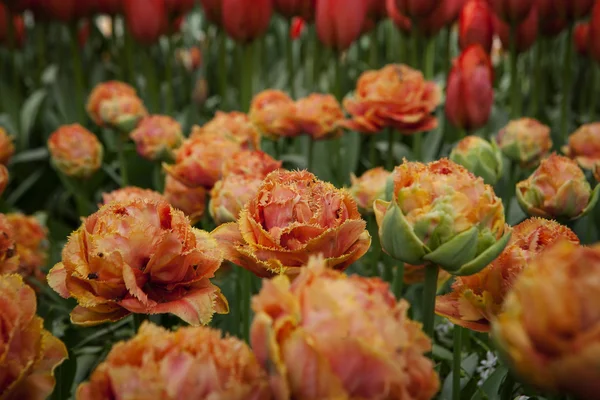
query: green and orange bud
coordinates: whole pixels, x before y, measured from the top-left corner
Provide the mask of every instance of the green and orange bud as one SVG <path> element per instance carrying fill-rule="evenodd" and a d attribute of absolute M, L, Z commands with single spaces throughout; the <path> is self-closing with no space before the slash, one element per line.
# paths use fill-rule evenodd
<path fill-rule="evenodd" d="M 180 124 L 174 119 L 168 116 L 157 115 L 153 115 L 144 118 L 140 121 L 136 129 L 131 132 L 130 137 L 135 143 L 138 154 L 142 157 L 149 160 L 160 160 L 165 159 L 169 160 L 174 158 L 174 150 L 181 146 L 183 140 L 183 136 Z"/>
<path fill-rule="evenodd" d="M 342 125 L 349 129 L 355 130 L 367 134 L 377 134 L 387 127 L 393 128 L 404 134 L 412 134 L 432 130 L 437 126 L 437 119 L 432 114 L 439 105 L 442 97 L 441 89 L 435 82 L 425 80 L 422 73 L 405 65 L 391 64 L 379 70 L 366 71 L 359 78 L 354 93 L 343 101 L 344 108 L 351 114 L 352 119 L 344 121 Z"/>
<path fill-rule="evenodd" d="M 294 118 L 300 132 L 307 134 L 314 140 L 322 140 L 342 136 L 342 131 L 339 124 L 344 118 L 344 114 L 339 103 L 333 95 L 327 94 L 313 93 L 308 96 L 296 101 L 295 108 L 296 109 Z"/>
<path fill-rule="evenodd" d="M 44 321 L 36 315 L 37 304 L 35 292 L 32 288 L 25 284 L 21 276 L 14 274 L 0 275 L 0 324 L 2 331 L 0 338 L 0 377 L 0 392 L 5 400 L 30 399 L 45 399 L 50 397 L 56 383 L 54 371 L 69 355 L 63 342 L 44 329 Z"/>
<path fill-rule="evenodd" d="M 216 111 L 214 118 L 201 127 L 195 125 L 192 129 L 191 137 L 207 134 L 214 134 L 223 136 L 228 139 L 237 142 L 244 148 L 260 150 L 260 133 L 252 123 L 247 115 L 243 113 L 235 111 L 227 113 L 220 111 Z"/>
<path fill-rule="evenodd" d="M 0 163 L 5 165 L 9 162 L 15 151 L 15 147 L 13 141 L 13 137 L 8 135 L 5 129 L 0 126 Z"/>
<path fill-rule="evenodd" d="M 236 223 L 223 224 L 211 233 L 223 250 L 226 259 L 249 270 L 261 278 L 283 273 L 296 276 L 312 255 L 322 254 L 328 266 L 342 271 L 366 253 L 371 243 L 371 239 L 354 200 L 348 191 L 335 188 L 332 184 L 318 180 L 313 174 L 307 171 L 296 171 L 278 170 L 269 174 L 260 186 L 257 193 L 242 210 Z"/>
<path fill-rule="evenodd" d="M 29 216 L 19 213 L 6 214 L 7 221 L 11 229 L 11 237 L 14 241 L 16 254 L 18 257 L 18 273 L 26 279 L 36 279 L 40 284 L 45 284 L 45 274 L 42 270 L 47 264 L 49 245 L 47 228 L 34 216 Z"/>
<path fill-rule="evenodd" d="M 579 245 L 579 240 L 576 234 L 567 227 L 553 221 L 540 218 L 531 218 L 514 227 L 510 241 L 500 256 L 484 269 L 476 274 L 466 277 L 456 277 L 452 287 L 452 292 L 437 298 L 436 303 L 436 313 L 448 319 L 453 323 L 475 331 L 484 332 L 489 332 L 492 320 L 499 314 L 507 294 L 522 271 L 545 250 L 561 240 L 566 240 Z"/>
<path fill-rule="evenodd" d="M 397 301 L 387 284 L 378 278 L 367 278 L 356 275 L 349 276 L 329 268 L 325 259 L 314 257 L 293 282 L 286 275 L 263 281 L 261 292 L 251 300 L 255 316 L 251 327 L 250 342 L 260 365 L 267 370 L 275 400 L 299 399 L 384 399 L 428 400 L 434 397 L 439 388 L 439 379 L 432 363 L 425 355 L 431 348 L 431 342 L 421 329 L 421 325 L 407 318 L 408 303 L 404 300 Z"/>
<path fill-rule="evenodd" d="M 373 204 L 375 200 L 385 198 L 387 180 L 391 175 L 391 173 L 382 167 L 377 167 L 366 171 L 358 179 L 353 173 L 351 176 L 351 184 L 350 191 L 360 210 L 366 213 L 373 213 Z"/>
<path fill-rule="evenodd" d="M 193 188 L 201 186 L 210 189 L 221 177 L 221 172 L 223 164 L 228 157 L 242 149 L 241 145 L 237 142 L 219 134 L 207 134 L 195 135 L 185 140 L 180 148 L 176 151 L 175 164 L 169 164 L 163 163 L 163 167 L 167 173 L 184 184 Z"/>
<path fill-rule="evenodd" d="M 222 172 L 222 176 L 225 177 L 231 174 L 236 174 L 240 175 L 264 178 L 270 173 L 280 168 L 281 168 L 282 162 L 276 160 L 266 153 L 258 150 L 243 150 L 234 154 L 223 163 Z"/>
<path fill-rule="evenodd" d="M 149 189 L 145 189 L 133 186 L 122 187 L 111 192 L 103 193 L 102 196 L 102 205 L 108 204 L 112 202 L 126 202 L 138 199 L 142 200 L 157 201 L 162 201 L 166 198 L 161 194 L 155 191 Z"/>
<path fill-rule="evenodd" d="M 75 178 L 84 179 L 91 177 L 101 166 L 103 157 L 103 146 L 95 135 L 79 124 L 63 125 L 49 136 L 48 143 L 48 147 L 53 165 L 61 172 L 67 176 Z"/>
<path fill-rule="evenodd" d="M 600 123 L 592 123 L 583 125 L 572 134 L 570 136 L 568 142 L 568 146 L 563 146 L 562 149 L 563 153 L 569 157 L 576 160 L 581 167 L 588 170 L 592 170 L 595 164 L 600 163 Z"/>
<path fill-rule="evenodd" d="M 442 159 L 428 164 L 406 161 L 401 165 L 396 167 L 393 173 L 393 187 L 391 201 L 376 200 L 374 205 L 382 246 L 385 252 L 396 259 L 413 265 L 434 264 L 454 275 L 470 275 L 479 271 L 496 258 L 503 250 L 510 237 L 510 229 L 505 223 L 504 210 L 501 199 L 496 196 L 491 186 L 485 184 L 482 178 L 477 178 L 465 168 L 447 159 Z"/>
<path fill-rule="evenodd" d="M 164 195 L 166 199 L 173 207 L 182 211 L 189 219 L 191 224 L 193 225 L 200 221 L 205 212 L 207 192 L 205 188 L 201 187 L 190 188 L 169 175 L 167 175 L 165 180 Z"/>
<path fill-rule="evenodd" d="M 7 168 L 4 164 L 0 164 L 0 196 L 3 194 L 7 187 L 10 179 L 9 172 Z"/>
<path fill-rule="evenodd" d="M 548 153 L 552 147 L 552 143 L 549 127 L 532 118 L 523 118 L 511 121 L 497 134 L 496 142 L 504 155 L 513 162 L 518 163 L 524 168 L 528 168 L 536 166 Z"/>
<path fill-rule="evenodd" d="M 484 182 L 489 185 L 495 185 L 501 177 L 503 172 L 503 167 L 502 154 L 495 142 L 490 142 L 478 136 L 467 136 L 458 142 L 450 154 L 449 158 L 456 163 L 462 165 L 475 175 L 483 178 Z"/>
<path fill-rule="evenodd" d="M 79 303 L 70 315 L 73 324 L 89 326 L 119 320 L 132 313 L 147 314 L 174 314 L 190 325 L 208 324 L 214 313 L 228 313 L 228 303 L 218 288 L 209 281 L 222 263 L 222 253 L 217 243 L 208 233 L 191 227 L 183 212 L 174 209 L 167 202 L 135 199 L 125 202 L 113 202 L 103 206 L 100 210 L 86 218 L 80 228 L 71 234 L 62 252 L 62 261 L 54 266 L 48 274 L 48 284 L 64 298 L 73 297 Z"/>
<path fill-rule="evenodd" d="M 571 395 L 575 398 L 585 400 L 597 399 L 600 391 L 600 372 L 597 365 L 600 355 L 600 269 L 600 245 L 585 247 L 564 241 L 556 244 L 533 259 L 517 279 L 505 300 L 502 313 L 492 322 L 492 336 L 499 350 L 517 376 L 524 382 L 544 391 Z"/>
<path fill-rule="evenodd" d="M 295 137 L 302 133 L 295 121 L 295 103 L 288 95 L 281 91 L 277 90 L 268 89 L 256 95 L 252 100 L 249 113 L 249 118 L 258 130 L 266 137 L 272 140 L 276 140 L 282 137 Z"/>
<path fill-rule="evenodd" d="M 574 160 L 553 153 L 549 157 L 542 161 L 540 165 L 529 178 L 518 183 L 516 187 L 517 199 L 523 210 L 529 215 L 552 219 L 573 220 L 580 218 L 593 209 L 598 200 L 598 185 L 592 190 L 583 171 Z"/>
<path fill-rule="evenodd" d="M 249 346 L 241 340 L 231 337 L 223 338 L 220 331 L 204 327 L 183 327 L 173 332 L 145 321 L 132 339 L 114 345 L 106 358 L 92 373 L 89 381 L 80 385 L 77 391 L 77 400 L 132 399 L 158 399 L 167 400 L 190 399 L 267 400 L 271 398 L 266 373 L 259 365 Z"/>
<path fill-rule="evenodd" d="M 12 227 L 6 215 L 0 213 L 0 275 L 17 272 L 19 267 L 19 257 L 16 249 L 16 245 Z"/>
<path fill-rule="evenodd" d="M 104 126 L 115 127 L 124 132 L 130 132 L 135 126 L 141 117 L 145 116 L 147 113 L 134 88 L 127 84 L 117 81 L 107 81 L 99 84 L 94 88 L 89 96 L 86 107 L 89 117 L 99 126 Z"/>
<path fill-rule="evenodd" d="M 229 174 L 215 184 L 210 193 L 209 212 L 215 223 L 219 225 L 229 222 L 237 221 L 241 211 L 248 202 L 256 196 L 263 181 L 263 177 L 256 177 L 251 175 Z"/>

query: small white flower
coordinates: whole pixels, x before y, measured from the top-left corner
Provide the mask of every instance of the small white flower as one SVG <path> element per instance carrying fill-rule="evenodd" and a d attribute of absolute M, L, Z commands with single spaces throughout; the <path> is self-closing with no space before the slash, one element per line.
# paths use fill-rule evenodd
<path fill-rule="evenodd" d="M 454 327 L 454 324 L 453 324 L 449 321 L 445 319 L 444 322 L 437 324 L 434 329 L 438 335 L 438 336 L 447 337 L 452 331 Z"/>
<path fill-rule="evenodd" d="M 527 396 L 522 395 L 517 397 L 513 400 L 529 400 L 530 398 L 531 397 Z"/>
<path fill-rule="evenodd" d="M 476 372 L 479 374 L 480 378 L 478 382 L 478 386 L 481 386 L 488 379 L 491 374 L 495 371 L 498 360 L 497 356 L 492 352 L 488 351 L 485 358 L 480 361 L 479 365 L 476 369 Z"/>

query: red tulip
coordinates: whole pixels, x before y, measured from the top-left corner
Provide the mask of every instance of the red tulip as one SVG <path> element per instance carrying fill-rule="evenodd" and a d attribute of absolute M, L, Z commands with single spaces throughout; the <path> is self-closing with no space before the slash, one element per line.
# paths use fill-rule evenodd
<path fill-rule="evenodd" d="M 86 2 L 79 2 L 79 0 L 46 0 L 43 5 L 44 11 L 49 17 L 51 19 L 57 20 L 62 22 L 67 23 L 71 22 L 76 19 L 79 13 L 77 8 L 82 6 Z"/>
<path fill-rule="evenodd" d="M 306 21 L 312 21 L 314 18 L 316 6 L 316 0 L 274 0 L 273 4 L 275 11 L 287 18 L 300 17 Z"/>
<path fill-rule="evenodd" d="M 272 0 L 222 0 L 222 5 L 223 9 L 222 18 L 223 27 L 230 37 L 235 40 L 243 43 L 250 42 L 262 35 L 267 31 L 270 21 L 272 13 Z"/>
<path fill-rule="evenodd" d="M 554 19 L 566 20 L 571 21 L 584 17 L 590 12 L 594 4 L 594 0 L 536 0 L 538 10 L 541 18 L 548 17 Z"/>
<path fill-rule="evenodd" d="M 305 28 L 306 23 L 305 22 L 302 18 L 298 17 L 293 17 L 292 20 L 290 28 L 290 37 L 293 41 L 294 40 L 298 39 L 301 35 Z"/>
<path fill-rule="evenodd" d="M 438 0 L 437 7 L 427 16 L 416 21 L 419 28 L 419 32 L 429 37 L 435 36 L 443 28 L 448 25 L 450 25 L 455 21 L 464 2 L 463 0 Z"/>
<path fill-rule="evenodd" d="M 386 0 L 364 0 L 366 7 L 366 13 L 365 20 L 363 26 L 363 33 L 369 31 L 375 27 L 379 21 L 387 15 L 386 6 Z"/>
<path fill-rule="evenodd" d="M 489 54 L 491 50 L 494 36 L 494 29 L 492 13 L 487 3 L 483 0 L 470 0 L 461 11 L 459 19 L 459 43 L 462 50 L 473 44 L 480 44 L 483 48 Z"/>
<path fill-rule="evenodd" d="M 593 7 L 590 21 L 589 40 L 589 52 L 596 62 L 600 62 L 600 1 L 597 1 Z"/>
<path fill-rule="evenodd" d="M 2 3 L 0 3 L 0 44 L 10 46 L 9 39 L 8 23 L 12 18 L 13 41 L 11 48 L 22 48 L 25 41 L 25 27 L 23 17 L 20 15 L 14 15 L 10 14 L 6 6 Z"/>
<path fill-rule="evenodd" d="M 493 9 L 498 17 L 504 21 L 510 23 L 510 22 L 521 23 L 527 18 L 534 3 L 534 0 L 488 0 Z M 571 1 L 573 0 L 566 0 Z"/>
<path fill-rule="evenodd" d="M 556 36 L 560 33 L 567 27 L 568 23 L 564 10 L 561 12 L 559 9 L 559 5 L 557 0 L 536 0 L 536 6 L 538 11 L 539 21 L 539 33 L 546 37 L 552 37 Z"/>
<path fill-rule="evenodd" d="M 90 35 L 90 24 L 89 20 L 85 20 L 81 26 L 79 27 L 77 36 L 78 42 L 78 44 L 80 48 L 84 48 L 87 43 L 88 40 Z"/>
<path fill-rule="evenodd" d="M 195 4 L 195 0 L 165 0 L 166 4 L 167 10 L 171 15 L 182 15 L 187 13 L 192 10 Z"/>
<path fill-rule="evenodd" d="M 321 42 L 325 45 L 339 51 L 345 50 L 361 35 L 366 13 L 366 5 L 364 0 L 319 0 L 317 4 L 316 15 L 316 27 L 318 36 Z"/>
<path fill-rule="evenodd" d="M 4 0 L 4 5 L 13 13 L 21 13 L 28 9 L 30 5 L 30 0 Z M 2 1 L 0 1 L 0 6 L 2 3 Z"/>
<path fill-rule="evenodd" d="M 199 0 L 204 10 L 205 15 L 208 20 L 212 23 L 220 26 L 222 23 L 222 0 Z"/>
<path fill-rule="evenodd" d="M 135 40 L 143 44 L 149 45 L 155 43 L 164 32 L 165 34 L 168 24 L 165 0 L 125 0 L 124 5 L 124 16 L 128 28 Z"/>
<path fill-rule="evenodd" d="M 518 25 L 516 35 L 516 49 L 518 53 L 528 50 L 533 44 L 537 38 L 538 32 L 538 15 L 537 8 L 533 7 L 530 11 L 529 16 L 522 22 Z M 505 49 L 510 49 L 510 26 L 502 21 L 495 15 L 493 15 L 494 25 L 495 30 L 499 37 Z"/>
<path fill-rule="evenodd" d="M 493 102 L 493 70 L 489 56 L 480 45 L 476 44 L 465 49 L 455 61 L 448 78 L 445 112 L 447 117 L 452 124 L 468 131 L 480 128 L 486 124 L 489 118 Z"/>
<path fill-rule="evenodd" d="M 395 0 L 396 5 L 400 13 L 410 18 L 418 19 L 423 18 L 431 14 L 439 4 L 439 0 Z"/>
<path fill-rule="evenodd" d="M 410 33 L 412 24 L 410 19 L 404 15 L 400 13 L 396 6 L 395 0 L 386 0 L 386 9 L 388 16 L 399 30 L 406 34 Z"/>
<path fill-rule="evenodd" d="M 115 15 L 122 12 L 122 0 L 96 0 L 97 5 L 96 5 L 98 12 L 111 15 Z"/>
<path fill-rule="evenodd" d="M 574 30 L 574 34 L 573 41 L 574 39 L 575 48 L 578 54 L 585 56 L 589 55 L 590 33 L 590 24 L 586 22 L 587 23 L 578 23 Z"/>

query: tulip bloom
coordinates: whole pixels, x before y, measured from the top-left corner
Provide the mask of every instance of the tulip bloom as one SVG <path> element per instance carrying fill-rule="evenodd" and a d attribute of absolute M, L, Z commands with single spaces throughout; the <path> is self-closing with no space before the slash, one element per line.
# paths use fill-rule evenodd
<path fill-rule="evenodd" d="M 465 0 L 437 0 L 438 5 L 434 8 L 433 12 L 426 17 L 417 19 L 417 25 L 419 32 L 427 37 L 433 37 L 437 35 L 443 27 L 453 24 L 457 18 Z"/>
<path fill-rule="evenodd" d="M 592 191 L 585 175 L 576 162 L 570 159 L 553 153 L 546 159 L 542 161 L 540 165 L 528 179 L 522 181 L 517 184 L 517 199 L 523 210 L 530 215 L 546 218 L 561 218 L 569 220 L 574 220 L 583 216 L 593 209 L 598 199 L 598 186 Z"/>
<path fill-rule="evenodd" d="M 441 101 L 441 91 L 437 84 L 431 81 L 426 81 L 421 72 L 404 65 L 390 64 L 379 70 L 366 71 L 359 77 L 355 91 L 352 95 L 344 99 L 343 105 L 351 115 L 353 119 L 342 121 L 342 125 L 349 129 L 356 130 L 362 133 L 371 134 L 377 134 L 386 127 L 391 127 L 405 134 L 412 134 L 432 130 L 437 126 L 437 120 L 432 114 Z"/>
<path fill-rule="evenodd" d="M 255 315 L 251 328 L 250 343 L 260 365 L 267 370 L 273 395 L 276 400 L 295 399 L 433 399 L 439 388 L 439 380 L 432 363 L 424 354 L 431 349 L 430 339 L 419 329 L 421 325 L 407 318 L 408 303 L 404 300 L 397 301 L 386 283 L 377 278 L 367 278 L 356 275 L 348 276 L 328 268 L 325 259 L 313 258 L 292 283 L 286 275 L 263 281 L 261 292 L 251 300 Z"/>
<path fill-rule="evenodd" d="M 540 24 L 539 26 L 540 34 L 547 37 L 552 37 L 556 36 L 566 28 L 569 24 L 564 8 L 566 1 L 562 0 L 536 0 L 536 7 L 538 11 Z"/>
<path fill-rule="evenodd" d="M 281 91 L 277 90 L 268 89 L 254 96 L 251 103 L 249 114 L 249 118 L 255 126 L 262 134 L 270 139 L 275 140 L 281 137 L 293 137 L 297 136 L 301 133 L 294 119 L 296 111 L 294 102 L 288 95 Z"/>
<path fill-rule="evenodd" d="M 538 23 L 539 19 L 537 7 L 532 7 L 528 15 L 516 28 L 516 33 L 515 37 L 516 43 L 516 52 L 521 53 L 527 51 L 536 41 L 538 34 Z M 510 26 L 495 15 L 493 16 L 494 24 L 494 28 L 502 43 L 504 48 L 509 49 L 510 47 Z M 517 1 L 526 3 L 528 0 L 519 0 Z"/>
<path fill-rule="evenodd" d="M 133 186 L 122 187 L 111 192 L 105 193 L 102 194 L 102 205 L 105 205 L 114 202 L 122 203 L 138 199 L 144 199 L 152 201 L 161 201 L 165 200 L 162 194 L 155 191 L 149 189 L 145 189 Z"/>
<path fill-rule="evenodd" d="M 569 157 L 575 159 L 582 168 L 590 170 L 594 167 L 594 165 L 600 162 L 600 123 L 591 123 L 583 125 L 572 134 L 570 136 L 568 142 L 568 146 L 563 146 L 562 151 Z"/>
<path fill-rule="evenodd" d="M 213 119 L 209 121 L 201 127 L 193 126 L 190 138 L 196 137 L 205 134 L 213 134 L 223 136 L 228 139 L 237 142 L 244 148 L 248 148 L 260 149 L 260 133 L 252 123 L 247 115 L 243 113 L 234 111 L 228 113 L 217 111 Z"/>
<path fill-rule="evenodd" d="M 344 118 L 344 114 L 340 105 L 334 96 L 327 94 L 312 93 L 308 96 L 298 100 L 295 104 L 295 112 L 293 118 L 300 132 L 306 133 L 314 140 L 321 140 L 341 136 L 342 132 L 339 124 Z"/>
<path fill-rule="evenodd" d="M 321 42 L 326 46 L 340 52 L 347 50 L 354 41 L 358 39 L 362 32 L 367 9 L 367 5 L 364 0 L 318 0 L 316 7 L 316 17 L 315 24 L 318 37 Z"/>
<path fill-rule="evenodd" d="M 520 164 L 521 168 L 528 168 L 536 166 L 548 153 L 552 147 L 552 143 L 549 127 L 532 118 L 521 118 L 509 122 L 498 134 L 495 140 L 504 155 L 512 161 Z"/>
<path fill-rule="evenodd" d="M 0 165 L 0 196 L 3 194 L 9 182 L 9 174 L 8 170 L 5 165 L 1 164 Z"/>
<path fill-rule="evenodd" d="M 49 243 L 47 238 L 48 234 L 47 228 L 39 222 L 37 218 L 19 213 L 6 214 L 6 219 L 10 227 L 11 239 L 14 240 L 16 254 L 18 258 L 18 273 L 26 279 L 35 279 L 41 284 L 45 284 L 45 275 L 42 269 L 47 265 Z"/>
<path fill-rule="evenodd" d="M 484 184 L 483 179 L 477 178 L 465 168 L 447 159 L 443 159 L 429 164 L 405 161 L 402 165 L 396 167 L 392 176 L 393 182 L 392 201 L 375 200 L 374 206 L 382 247 L 386 253 L 399 260 L 414 265 L 432 263 L 455 275 L 470 275 L 481 270 L 501 253 L 510 237 L 510 230 L 505 223 L 504 210 L 501 199 L 496 196 L 491 186 Z"/>
<path fill-rule="evenodd" d="M 273 172 L 266 177 L 255 196 L 241 212 L 237 223 L 223 224 L 212 233 L 224 251 L 226 259 L 249 270 L 258 276 L 265 277 L 283 273 L 294 275 L 298 273 L 307 262 L 311 254 L 323 254 L 328 265 L 332 268 L 343 270 L 367 252 L 371 241 L 365 222 L 361 219 L 355 202 L 347 191 L 336 189 L 333 185 L 319 180 L 312 174 L 306 171 L 291 171 L 279 170 Z"/>
<path fill-rule="evenodd" d="M 396 0 L 386 0 L 386 10 L 389 17 L 397 28 L 404 34 L 410 34 L 412 27 L 412 23 L 410 19 L 405 15 L 401 13 L 397 8 L 396 4 Z"/>
<path fill-rule="evenodd" d="M 17 272 L 19 267 L 19 257 L 17 253 L 13 230 L 11 225 L 6 215 L 1 213 L 0 214 L 0 275 Z"/>
<path fill-rule="evenodd" d="M 600 343 L 597 333 L 600 328 L 600 320 L 597 301 L 600 297 L 600 246 L 584 247 L 563 241 L 534 258 L 518 278 L 504 303 L 503 311 L 492 324 L 492 336 L 514 372 L 526 383 L 548 392 L 560 392 L 584 400 L 597 399 L 600 391 L 600 378 L 597 367 L 600 354 Z"/>
<path fill-rule="evenodd" d="M 274 159 L 266 153 L 256 150 L 243 150 L 234 154 L 223 163 L 222 170 L 222 175 L 227 176 L 233 174 L 263 178 L 267 176 L 270 173 L 280 168 L 281 168 L 282 162 Z"/>
<path fill-rule="evenodd" d="M 157 115 L 153 115 L 144 118 L 140 121 L 136 129 L 130 133 L 130 137 L 135 143 L 138 154 L 144 158 L 151 160 L 172 159 L 174 155 L 174 151 L 180 146 L 183 140 L 183 136 L 180 124 L 174 119 L 168 116 Z"/>
<path fill-rule="evenodd" d="M 363 33 L 371 31 L 375 27 L 379 21 L 387 16 L 386 5 L 386 0 L 365 0 L 366 4 L 366 16 L 365 20 L 363 24 Z"/>
<path fill-rule="evenodd" d="M 206 204 L 206 189 L 199 187 L 191 188 L 183 184 L 167 174 L 165 182 L 164 195 L 166 199 L 173 207 L 182 211 L 189 219 L 191 224 L 193 225 L 200 221 L 205 212 Z"/>
<path fill-rule="evenodd" d="M 34 290 L 25 284 L 20 276 L 15 274 L 0 275 L 0 324 L 3 333 L 0 337 L 0 374 L 3 378 L 0 382 L 0 391 L 3 399 L 44 399 L 50 397 L 55 385 L 54 370 L 69 356 L 64 343 L 43 328 L 44 321 L 36 315 L 37 302 Z"/>
<path fill-rule="evenodd" d="M 388 179 L 391 175 L 391 173 L 382 167 L 378 167 L 366 171 L 358 179 L 353 173 L 351 176 L 351 184 L 350 191 L 358 206 L 364 213 L 373 213 L 373 204 L 376 199 L 384 199 Z"/>
<path fill-rule="evenodd" d="M 526 270 L 531 262 L 556 243 L 562 240 L 567 240 L 575 244 L 579 244 L 579 240 L 576 234 L 567 227 L 553 221 L 540 218 L 531 218 L 514 227 L 512 236 L 507 246 L 499 257 L 477 274 L 466 277 L 456 277 L 452 287 L 453 292 L 436 298 L 436 314 L 447 318 L 453 323 L 475 331 L 484 332 L 490 332 L 491 321 L 500 313 L 505 297 L 522 271 Z"/>
<path fill-rule="evenodd" d="M 121 0 L 96 0 L 96 7 L 99 12 L 111 15 L 116 15 L 122 12 L 123 5 Z"/>
<path fill-rule="evenodd" d="M 84 179 L 91 177 L 101 167 L 103 156 L 103 146 L 95 135 L 79 124 L 64 125 L 51 134 L 48 140 L 48 147 L 53 165 L 60 171 L 67 176 Z"/>
<path fill-rule="evenodd" d="M 86 108 L 89 116 L 96 124 L 102 127 L 106 126 L 116 128 L 127 133 L 135 127 L 140 119 L 148 114 L 142 102 L 137 96 L 135 89 L 129 85 L 118 81 L 108 81 L 97 85 L 92 91 L 89 96 Z"/>
<path fill-rule="evenodd" d="M 204 327 L 184 327 L 172 332 L 148 322 L 144 322 L 135 336 L 130 340 L 115 344 L 104 361 L 93 372 L 89 381 L 80 385 L 77 391 L 77 400 L 99 400 L 111 398 L 130 399 L 160 399 L 164 400 L 193 399 L 261 400 L 270 398 L 268 381 L 264 370 L 260 368 L 254 355 L 246 343 L 234 337 L 223 338 L 220 331 Z"/>
<path fill-rule="evenodd" d="M 532 8 L 534 8 L 535 0 L 488 0 L 496 15 L 506 22 L 521 23 L 526 20 Z"/>
<path fill-rule="evenodd" d="M 226 176 L 215 184 L 210 193 L 209 212 L 215 223 L 219 225 L 229 222 L 236 222 L 240 213 L 249 201 L 256 197 L 264 178 L 250 175 L 231 174 Z"/>
<path fill-rule="evenodd" d="M 311 21 L 314 19 L 315 11 L 317 0 L 274 0 L 273 3 L 276 12 L 289 19 L 295 17 L 299 17 L 306 21 Z"/>
<path fill-rule="evenodd" d="M 589 56 L 590 32 L 590 24 L 586 22 L 587 23 L 579 23 L 575 26 L 573 39 L 577 53 L 583 56 Z"/>
<path fill-rule="evenodd" d="M 304 19 L 297 17 L 293 17 L 290 25 L 290 29 L 289 34 L 291 39 L 294 40 L 298 39 L 301 36 L 305 29 L 306 23 Z"/>
<path fill-rule="evenodd" d="M 241 43 L 248 43 L 261 36 L 267 31 L 273 10 L 272 0 L 222 0 L 222 21 L 223 27 L 229 36 L 234 40 Z"/>
<path fill-rule="evenodd" d="M 461 49 L 465 49 L 474 44 L 478 44 L 489 54 L 492 48 L 494 33 L 493 18 L 490 8 L 485 0 L 469 0 L 461 12 L 459 19 L 459 42 Z"/>
<path fill-rule="evenodd" d="M 123 4 L 124 15 L 127 27 L 135 40 L 145 45 L 151 45 L 158 41 L 161 35 L 165 33 L 168 28 L 167 9 L 165 0 L 125 0 Z"/>
<path fill-rule="evenodd" d="M 464 50 L 455 61 L 448 78 L 447 89 L 447 98 L 445 108 L 446 115 L 452 124 L 462 129 L 469 131 L 477 129 L 485 125 L 490 117 L 494 97 L 493 84 L 493 70 L 489 56 L 480 45 L 472 45 Z"/>
<path fill-rule="evenodd" d="M 24 44 L 26 35 L 24 21 L 21 15 L 10 14 L 9 10 L 5 4 L 0 2 L 0 44 L 8 46 L 10 48 L 22 48 Z M 12 43 L 9 43 L 9 31 L 8 27 L 11 22 L 13 34 Z"/>
<path fill-rule="evenodd" d="M 467 136 L 456 144 L 449 157 L 451 160 L 463 166 L 477 176 L 482 177 L 486 184 L 493 185 L 501 178 L 503 171 L 502 153 L 494 142 L 489 142 L 482 138 L 477 136 Z"/>
<path fill-rule="evenodd" d="M 204 11 L 204 14 L 209 21 L 214 24 L 220 26 L 222 25 L 222 7 L 223 3 L 222 0 L 200 0 L 200 4 L 201 4 Z"/>
<path fill-rule="evenodd" d="M 438 5 L 438 0 L 395 0 L 397 8 L 401 14 L 405 15 L 410 18 L 414 19 L 418 19 L 426 17 L 432 13 Z"/>
<path fill-rule="evenodd" d="M 0 126 L 0 163 L 5 165 L 9 162 L 15 151 L 15 148 L 13 142 L 13 137 L 8 135 L 5 129 Z"/>

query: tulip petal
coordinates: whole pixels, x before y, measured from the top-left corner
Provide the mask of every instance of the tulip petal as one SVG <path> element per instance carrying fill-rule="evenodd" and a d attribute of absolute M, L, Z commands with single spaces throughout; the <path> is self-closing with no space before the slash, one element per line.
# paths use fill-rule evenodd
<path fill-rule="evenodd" d="M 386 253 L 399 260 L 411 264 L 422 264 L 422 260 L 426 253 L 426 247 L 415 234 L 413 229 L 410 226 L 397 203 L 393 200 L 388 207 L 381 222 L 379 231 L 382 247 Z M 378 210 L 384 202 L 377 200 L 375 203 L 376 215 Z"/>
<path fill-rule="evenodd" d="M 116 322 L 129 315 L 129 311 L 121 307 L 114 305 L 107 305 L 109 304 L 87 308 L 77 305 L 71 313 L 71 322 L 76 325 L 85 326 L 93 326 L 108 322 Z"/>
<path fill-rule="evenodd" d="M 600 184 L 597 184 L 593 190 L 590 197 L 589 203 L 579 216 L 573 219 L 576 219 L 582 217 L 586 215 L 591 211 L 593 210 L 597 203 L 599 198 L 600 198 Z"/>
<path fill-rule="evenodd" d="M 55 265 L 49 272 L 47 276 L 47 281 L 50 287 L 55 291 L 62 297 L 66 299 L 70 297 L 70 294 L 67 288 L 66 282 L 67 274 L 64 266 L 62 262 Z"/>
<path fill-rule="evenodd" d="M 473 227 L 468 230 L 461 233 L 424 256 L 423 259 L 431 262 L 452 273 L 456 269 L 475 258 L 477 250 L 478 231 L 477 227 Z"/>
<path fill-rule="evenodd" d="M 237 250 L 237 247 L 244 242 L 238 224 L 234 222 L 220 225 L 209 234 L 219 243 L 219 246 L 223 253 L 224 258 L 229 261 L 242 266 L 244 261 Z"/>
<path fill-rule="evenodd" d="M 474 274 L 480 271 L 488 265 L 501 254 L 510 239 L 512 231 L 507 228 L 505 234 L 495 243 L 471 261 L 461 266 L 460 269 L 452 272 L 453 275 L 462 276 L 466 276 Z"/>
<path fill-rule="evenodd" d="M 490 332 L 490 325 L 489 321 L 483 318 L 477 321 L 472 321 L 464 320 L 459 310 L 459 298 L 460 294 L 456 292 L 452 292 L 448 294 L 436 297 L 435 310 L 436 314 L 447 319 L 452 323 L 477 332 Z"/>

